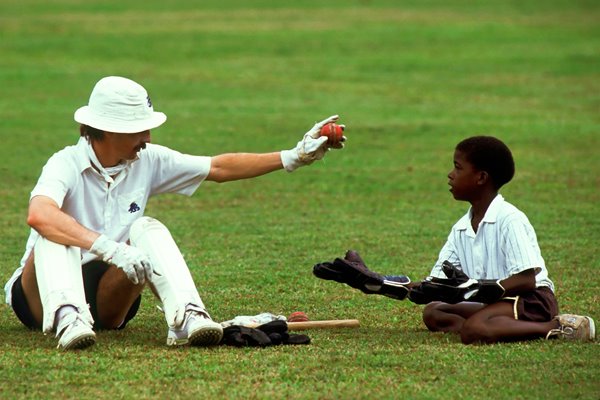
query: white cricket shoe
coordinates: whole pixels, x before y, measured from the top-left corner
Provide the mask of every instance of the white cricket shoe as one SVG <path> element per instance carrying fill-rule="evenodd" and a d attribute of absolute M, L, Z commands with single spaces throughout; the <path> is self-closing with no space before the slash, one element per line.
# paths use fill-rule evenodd
<path fill-rule="evenodd" d="M 192 307 L 187 310 L 184 321 L 180 329 L 173 328 L 169 328 L 167 342 L 167 346 L 178 346 L 188 344 L 192 346 L 207 346 L 219 344 L 223 336 L 223 327 L 218 323 L 214 322 L 206 312 L 200 308 Z"/>
<path fill-rule="evenodd" d="M 73 350 L 86 348 L 96 343 L 96 335 L 89 323 L 85 321 L 79 312 L 71 312 L 62 318 L 58 324 L 56 337 L 60 337 L 57 348 L 64 350 Z"/>

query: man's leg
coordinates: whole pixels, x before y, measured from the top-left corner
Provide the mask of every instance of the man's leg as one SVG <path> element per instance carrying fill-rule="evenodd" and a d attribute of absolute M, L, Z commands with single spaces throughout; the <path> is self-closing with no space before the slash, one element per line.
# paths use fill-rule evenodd
<path fill-rule="evenodd" d="M 34 252 L 32 251 L 27 260 L 24 266 L 21 278 L 21 284 L 29 310 L 37 325 L 42 326 L 43 310 L 38 287 L 34 263 Z"/>
<path fill-rule="evenodd" d="M 92 329 L 93 319 L 86 304 L 81 269 L 79 248 L 61 245 L 40 237 L 35 244 L 32 254 L 26 262 L 21 280 L 24 295 L 32 315 L 36 323 L 41 323 L 44 334 L 56 330 L 57 336 L 60 337 L 58 347 L 64 349 L 75 349 L 87 347 L 95 343 L 95 334 Z"/>
<path fill-rule="evenodd" d="M 95 268 L 101 270 L 97 273 L 101 275 L 95 288 L 93 282 L 89 282 L 90 288 L 86 288 L 88 299 L 91 304 L 95 302 L 97 325 L 102 329 L 117 329 L 122 327 L 130 310 L 143 291 L 144 285 L 135 285 L 128 279 L 124 272 L 113 265 L 107 265 L 98 261 L 86 264 L 83 268 Z M 84 271 L 84 275 L 89 273 L 91 280 L 96 279 L 92 271 L 88 272 Z M 89 297 L 95 295 L 95 300 Z"/>
<path fill-rule="evenodd" d="M 153 275 L 151 285 L 160 298 L 169 328 L 167 340 L 167 345 L 181 345 L 185 344 L 198 345 L 211 345 L 218 344 L 221 340 L 223 333 L 221 325 L 213 321 L 205 308 L 194 283 L 188 267 L 176 244 L 167 228 L 157 220 L 149 217 L 142 217 L 135 221 L 130 230 L 130 240 L 133 245 L 141 249 L 147 253 L 153 266 Z"/>

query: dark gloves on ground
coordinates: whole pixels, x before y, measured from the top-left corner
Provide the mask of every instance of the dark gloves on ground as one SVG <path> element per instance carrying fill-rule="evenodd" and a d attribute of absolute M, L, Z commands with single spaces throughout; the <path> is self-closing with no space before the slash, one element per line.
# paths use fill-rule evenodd
<path fill-rule="evenodd" d="M 410 282 L 409 278 L 403 275 L 395 276 L 384 276 L 369 269 L 356 251 L 348 250 L 344 258 L 337 258 L 332 262 L 325 262 L 314 265 L 313 270 L 313 274 L 319 278 L 327 280 L 333 280 L 337 282 L 346 284 L 367 294 L 378 294 L 401 300 L 407 296 L 408 292 L 407 286 Z"/>
<path fill-rule="evenodd" d="M 409 295 L 409 299 L 418 304 L 425 304 L 432 301 L 440 301 L 451 304 L 467 301 L 486 303 L 494 303 L 504 296 L 505 290 L 500 283 L 500 280 L 478 280 L 469 278 L 462 270 L 459 266 L 451 264 L 449 261 L 444 261 L 442 265 L 442 269 L 447 278 L 428 277 L 418 286 L 413 288 Z"/>
<path fill-rule="evenodd" d="M 272 344 L 271 340 L 266 333 L 257 329 L 237 325 L 233 325 L 223 329 L 223 338 L 221 343 L 227 345 L 240 347 L 251 346 L 265 347 Z"/>
<path fill-rule="evenodd" d="M 223 329 L 223 338 L 221 344 L 240 347 L 263 347 L 284 344 L 310 344 L 310 339 L 307 335 L 293 334 L 288 333 L 287 322 L 280 320 L 275 320 L 259 326 L 257 328 L 253 328 L 237 325 L 230 326 Z"/>

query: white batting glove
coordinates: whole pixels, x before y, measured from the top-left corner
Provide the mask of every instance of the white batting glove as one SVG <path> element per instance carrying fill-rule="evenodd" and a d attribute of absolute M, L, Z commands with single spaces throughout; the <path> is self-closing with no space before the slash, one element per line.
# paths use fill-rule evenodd
<path fill-rule="evenodd" d="M 91 252 L 102 257 L 103 261 L 110 263 L 123 270 L 127 277 L 131 281 L 136 285 L 145 283 L 145 280 L 151 281 L 153 270 L 151 263 L 147 255 L 138 248 L 122 243 L 115 242 L 104 235 L 100 235 L 95 241 L 90 249 Z"/>
<path fill-rule="evenodd" d="M 303 136 L 294 149 L 281 151 L 281 159 L 284 167 L 289 173 L 302 166 L 311 164 L 313 161 L 322 159 L 329 149 L 326 143 L 328 139 L 326 136 L 320 136 L 321 128 L 326 124 L 337 121 L 340 116 L 334 115 L 316 124 Z"/>

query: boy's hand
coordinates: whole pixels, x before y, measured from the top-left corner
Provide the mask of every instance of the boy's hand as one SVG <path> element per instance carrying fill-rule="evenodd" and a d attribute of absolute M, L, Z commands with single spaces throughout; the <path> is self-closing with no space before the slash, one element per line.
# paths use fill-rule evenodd
<path fill-rule="evenodd" d="M 444 261 L 442 265 L 442 269 L 447 278 L 440 278 L 429 276 L 422 281 L 420 285 L 412 288 L 408 299 L 417 304 L 426 304 L 433 301 L 441 301 L 450 304 L 454 304 L 465 301 L 464 294 L 469 290 L 462 287 L 463 283 L 468 285 L 478 282 L 475 280 L 471 280 L 459 267 L 452 264 L 448 261 Z"/>
<path fill-rule="evenodd" d="M 337 258 L 332 262 L 325 262 L 317 264 L 313 267 L 313 273 L 316 277 L 327 280 L 332 280 L 343 283 L 360 290 L 366 294 L 378 294 L 399 300 L 403 300 L 408 295 L 410 280 L 407 276 L 401 275 L 382 275 L 369 269 L 356 251 L 348 250 L 344 258 Z"/>
<path fill-rule="evenodd" d="M 465 301 L 465 293 L 471 289 L 462 287 L 451 280 L 433 277 L 426 277 L 417 287 L 412 288 L 409 297 L 410 300 L 418 304 L 425 304 L 434 301 L 441 301 L 450 304 L 454 304 Z"/>
<path fill-rule="evenodd" d="M 445 260 L 442 266 L 443 271 L 448 278 L 459 283 L 458 287 L 466 290 L 463 296 L 464 300 L 489 304 L 497 301 L 504 296 L 505 290 L 499 280 L 492 279 L 492 280 L 485 279 L 477 280 L 469 278 L 462 270 L 460 267 L 452 264 Z"/>
<path fill-rule="evenodd" d="M 505 290 L 498 280 L 478 280 L 469 278 L 462 270 L 459 266 L 454 265 L 447 261 L 442 264 L 442 269 L 447 278 L 428 277 L 417 287 L 413 289 L 414 293 L 410 297 L 414 302 L 413 297 L 417 300 L 429 302 L 432 301 L 441 301 L 450 304 L 455 304 L 464 301 L 468 301 L 486 303 L 494 303 L 504 296 Z M 421 302 L 417 304 L 425 304 Z"/>

